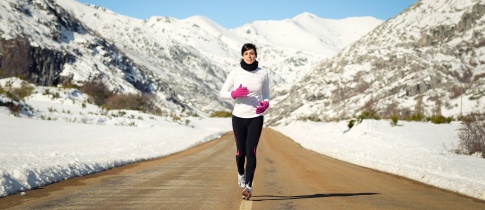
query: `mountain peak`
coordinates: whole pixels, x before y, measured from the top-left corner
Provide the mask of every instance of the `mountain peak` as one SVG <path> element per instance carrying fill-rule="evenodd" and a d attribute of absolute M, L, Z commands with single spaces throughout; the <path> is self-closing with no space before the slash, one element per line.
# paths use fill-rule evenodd
<path fill-rule="evenodd" d="M 189 22 L 197 25 L 202 28 L 208 32 L 213 35 L 218 35 L 227 31 L 227 29 L 222 26 L 209 18 L 205 16 L 197 15 L 195 15 L 182 20 L 182 21 L 187 22 Z"/>
<path fill-rule="evenodd" d="M 295 16 L 295 17 L 292 18 L 292 20 L 310 19 L 312 19 L 319 18 L 319 17 L 311 13 L 307 12 L 304 12 L 300 14 Z"/>

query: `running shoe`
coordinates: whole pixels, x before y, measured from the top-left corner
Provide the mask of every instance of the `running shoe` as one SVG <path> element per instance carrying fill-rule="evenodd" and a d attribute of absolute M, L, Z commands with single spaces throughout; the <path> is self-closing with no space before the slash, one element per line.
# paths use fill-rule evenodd
<path fill-rule="evenodd" d="M 252 191 L 250 186 L 246 185 L 242 192 L 242 199 L 244 199 L 249 200 L 251 196 Z"/>
<path fill-rule="evenodd" d="M 243 175 L 239 175 L 238 173 L 238 183 L 241 188 L 244 188 L 245 186 L 245 177 L 244 173 Z"/>

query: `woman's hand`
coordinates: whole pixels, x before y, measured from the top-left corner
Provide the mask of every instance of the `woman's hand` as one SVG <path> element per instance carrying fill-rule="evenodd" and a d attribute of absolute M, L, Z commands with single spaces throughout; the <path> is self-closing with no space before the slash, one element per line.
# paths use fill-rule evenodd
<path fill-rule="evenodd" d="M 235 90 L 231 92 L 231 96 L 234 100 L 235 99 L 239 97 L 245 97 L 247 96 L 249 92 L 247 88 L 248 87 L 243 87 L 241 83 L 240 86 Z"/>
<path fill-rule="evenodd" d="M 269 106 L 269 102 L 267 101 L 262 101 L 264 102 L 259 102 L 259 106 L 257 106 L 256 110 L 256 114 L 260 114 L 264 112 Z"/>

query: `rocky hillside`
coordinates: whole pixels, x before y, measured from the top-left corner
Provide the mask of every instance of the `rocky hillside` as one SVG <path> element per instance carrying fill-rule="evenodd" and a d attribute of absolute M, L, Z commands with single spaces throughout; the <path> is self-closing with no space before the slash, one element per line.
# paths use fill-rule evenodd
<path fill-rule="evenodd" d="M 456 117 L 463 114 L 484 110 L 485 82 L 485 2 L 481 0 L 420 0 L 397 16 L 387 21 L 359 40 L 341 51 L 338 55 L 325 60 L 313 71 L 292 87 L 289 96 L 271 110 L 270 122 L 274 124 L 285 123 L 300 119 L 325 120 L 348 119 L 364 112 L 375 113 L 381 117 L 400 116 L 410 116 L 414 114 L 421 114 L 425 116 L 436 116 L 440 115 Z"/>

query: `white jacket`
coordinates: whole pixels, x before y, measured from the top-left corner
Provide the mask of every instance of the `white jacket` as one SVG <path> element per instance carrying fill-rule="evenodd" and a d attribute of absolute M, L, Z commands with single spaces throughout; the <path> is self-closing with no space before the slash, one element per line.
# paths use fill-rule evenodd
<path fill-rule="evenodd" d="M 269 85 L 269 79 L 268 72 L 264 69 L 258 67 L 258 68 L 252 71 L 247 71 L 241 68 L 236 69 L 231 71 L 228 76 L 220 91 L 220 97 L 224 99 L 232 99 L 231 92 L 236 89 L 241 85 L 248 88 L 249 92 L 247 97 L 239 97 L 235 99 L 235 103 L 232 115 L 242 118 L 252 118 L 257 117 L 263 114 L 256 114 L 256 108 L 259 104 L 259 102 L 265 101 L 269 101 L 270 96 Z"/>

